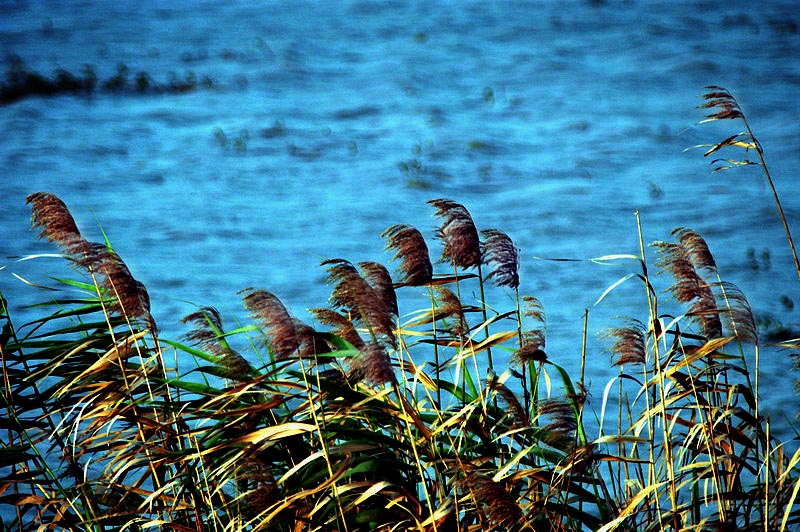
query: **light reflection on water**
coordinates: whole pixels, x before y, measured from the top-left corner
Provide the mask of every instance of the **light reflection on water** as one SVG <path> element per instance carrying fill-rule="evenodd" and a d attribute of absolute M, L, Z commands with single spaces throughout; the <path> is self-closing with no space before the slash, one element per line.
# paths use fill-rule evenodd
<path fill-rule="evenodd" d="M 798 316 L 778 299 L 800 302 L 788 252 L 769 191 L 757 170 L 711 174 L 701 151 L 683 148 L 728 137 L 739 124 L 694 126 L 703 116 L 696 108 L 704 84 L 724 84 L 740 99 L 765 150 L 794 229 L 798 218 L 796 167 L 800 156 L 800 35 L 790 2 L 772 2 L 755 13 L 727 3 L 619 2 L 593 7 L 588 3 L 398 3 L 381 6 L 365 2 L 317 3 L 273 2 L 269 9 L 238 2 L 193 8 L 109 2 L 78 10 L 45 1 L 2 5 L 0 53 L 19 55 L 30 68 L 49 75 L 56 67 L 78 72 L 87 63 L 102 77 L 112 76 L 121 62 L 162 82 L 190 71 L 214 79 L 214 87 L 178 96 L 98 95 L 25 99 L 0 109 L 0 158 L 6 178 L 0 213 L 8 256 L 52 250 L 29 230 L 25 195 L 40 190 L 56 193 L 70 206 L 81 228 L 98 240 L 100 223 L 136 276 L 149 286 L 156 318 L 165 334 L 180 334 L 178 318 L 193 309 L 186 301 L 217 306 L 231 322 L 246 319 L 236 291 L 252 285 L 276 292 L 297 315 L 324 302 L 328 294 L 318 262 L 330 257 L 387 262 L 379 234 L 392 223 L 412 223 L 432 239 L 434 221 L 425 200 L 447 196 L 468 206 L 480 228 L 497 227 L 509 233 L 523 251 L 523 291 L 542 299 L 548 316 L 548 350 L 569 369 L 577 368 L 583 310 L 631 267 L 540 261 L 532 257 L 586 257 L 638 251 L 634 210 L 640 210 L 646 242 L 669 238 L 669 230 L 685 224 L 707 238 L 725 279 L 742 287 L 756 311 L 795 325 Z M 602 331 L 619 315 L 644 316 L 642 288 L 625 284 L 590 312 L 590 330 Z M 765 372 L 766 385 L 780 397 L 778 404 L 798 404 L 783 369 L 790 362 L 778 351 L 763 359 L 776 370 Z M 608 343 L 591 334 L 589 375 L 597 394 L 609 376 Z M 15 265 L 15 270 L 35 276 L 49 273 L 52 263 Z M 0 280 L 6 298 L 21 290 L 5 270 Z"/>

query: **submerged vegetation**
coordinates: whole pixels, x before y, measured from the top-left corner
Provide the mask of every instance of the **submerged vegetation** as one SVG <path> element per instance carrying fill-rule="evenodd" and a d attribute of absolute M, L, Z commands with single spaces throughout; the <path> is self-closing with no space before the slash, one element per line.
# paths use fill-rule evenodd
<path fill-rule="evenodd" d="M 60 280 L 64 289 L 35 306 L 41 317 L 15 326 L 4 298 L 0 308 L 3 379 L 0 515 L 7 530 L 404 530 L 437 531 L 500 530 L 672 530 L 676 531 L 791 530 L 800 526 L 800 455 L 778 441 L 761 405 L 759 382 L 760 333 L 745 295 L 721 277 L 705 239 L 689 228 L 677 228 L 668 240 L 646 247 L 639 231 L 640 253 L 599 258 L 631 265 L 625 281 L 641 284 L 640 312 L 606 333 L 618 375 L 594 394 L 600 407 L 588 409 L 583 362 L 577 379 L 547 354 L 545 308 L 520 285 L 520 251 L 501 229 L 479 229 L 466 206 L 445 198 L 429 201 L 439 225 L 435 237 L 443 251 L 434 265 L 424 233 L 402 219 L 382 233 L 395 273 L 378 263 L 332 259 L 322 262 L 332 292 L 328 305 L 310 309 L 313 326 L 292 315 L 276 294 L 260 288 L 244 288 L 240 294 L 253 323 L 230 330 L 215 307 L 200 307 L 183 319 L 189 330 L 179 341 L 159 336 L 147 291 L 109 244 L 87 241 L 62 200 L 46 192 L 29 195 L 33 224 L 82 274 L 81 280 Z M 705 98 L 713 119 L 744 119 L 728 91 L 714 87 Z M 760 145 L 749 130 L 708 148 L 706 156 L 727 148 L 756 150 L 767 174 Z M 511 294 L 509 309 L 487 301 L 489 283 Z M 405 308 L 405 296 L 422 292 L 430 303 L 420 310 Z M 792 252 L 791 234 L 780 210 Z"/>
<path fill-rule="evenodd" d="M 208 76 L 198 80 L 196 75 L 190 72 L 181 77 L 172 73 L 167 81 L 162 82 L 156 81 L 148 72 L 140 71 L 133 73 L 127 65 L 120 64 L 115 74 L 105 79 L 100 79 L 94 69 L 87 65 L 77 74 L 60 68 L 50 76 L 30 70 L 21 58 L 14 56 L 8 60 L 8 67 L 4 78 L 0 83 L 0 105 L 6 105 L 29 97 L 68 94 L 90 95 L 94 93 L 155 94 L 180 94 L 213 87 L 214 83 Z"/>

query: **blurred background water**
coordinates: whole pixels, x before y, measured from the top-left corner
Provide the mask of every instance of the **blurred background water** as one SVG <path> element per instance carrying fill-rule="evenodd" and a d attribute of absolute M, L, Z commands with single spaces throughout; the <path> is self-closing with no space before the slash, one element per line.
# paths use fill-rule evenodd
<path fill-rule="evenodd" d="M 26 195 L 37 190 L 55 193 L 67 203 L 86 237 L 101 240 L 101 225 L 135 276 L 148 287 L 156 320 L 165 336 L 176 338 L 184 331 L 179 319 L 199 305 L 216 305 L 230 328 L 247 319 L 236 291 L 251 286 L 271 290 L 301 319 L 308 307 L 323 305 L 329 293 L 319 261 L 330 257 L 388 262 L 379 233 L 396 222 L 416 225 L 428 238 L 435 259 L 439 253 L 429 199 L 448 197 L 467 206 L 479 228 L 504 229 L 522 250 L 522 293 L 540 298 L 547 314 L 547 349 L 552 359 L 577 372 L 584 308 L 590 308 L 587 384 L 597 402 L 610 375 L 610 342 L 599 334 L 621 316 L 646 317 L 644 289 L 630 281 L 593 306 L 606 287 L 636 268 L 633 263 L 550 262 L 535 257 L 585 258 L 615 253 L 639 253 L 634 210 L 640 211 L 645 241 L 669 239 L 672 228 L 689 225 L 706 237 L 724 278 L 743 289 L 767 331 L 778 323 L 796 329 L 800 290 L 771 193 L 757 167 L 715 173 L 694 145 L 716 142 L 739 131 L 741 124 L 728 121 L 698 127 L 704 113 L 697 108 L 705 84 L 725 85 L 737 97 L 762 143 L 793 232 L 800 237 L 800 180 L 800 18 L 794 1 L 751 2 L 709 1 L 480 2 L 424 1 L 119 2 L 5 1 L 0 2 L 0 59 L 19 58 L 28 70 L 51 76 L 58 68 L 79 74 L 89 65 L 101 81 L 118 74 L 120 65 L 157 83 L 187 79 L 210 80 L 181 95 L 106 91 L 20 99 L 0 106 L 2 188 L 0 288 L 20 323 L 33 316 L 21 306 L 42 298 L 11 275 L 42 283 L 59 268 L 57 259 L 14 262 L 14 257 L 56 251 L 30 229 Z M 793 418 L 798 406 L 787 352 L 772 348 L 762 359 L 773 415 Z M 499 311 L 511 306 L 511 296 L 501 290 L 492 298 Z"/>

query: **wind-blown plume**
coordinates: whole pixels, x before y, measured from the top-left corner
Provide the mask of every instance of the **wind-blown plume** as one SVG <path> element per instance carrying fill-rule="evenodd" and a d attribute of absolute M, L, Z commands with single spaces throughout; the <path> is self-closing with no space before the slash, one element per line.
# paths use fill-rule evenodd
<path fill-rule="evenodd" d="M 68 246 L 78 239 L 83 239 L 70 212 L 62 200 L 52 194 L 39 192 L 27 195 L 26 204 L 32 205 L 32 216 L 31 221 L 34 228 L 41 228 L 40 238 L 46 238 L 50 241 L 64 246 Z"/>
<path fill-rule="evenodd" d="M 410 286 L 421 286 L 430 283 L 433 274 L 433 270 L 429 255 L 429 251 L 423 236 L 417 229 L 411 226 L 402 224 L 397 224 L 391 226 L 382 233 L 381 237 L 386 239 L 386 249 L 395 251 L 392 260 L 401 260 L 399 269 L 403 274 L 402 284 Z"/>
<path fill-rule="evenodd" d="M 436 314 L 436 318 L 451 318 L 451 322 L 448 326 L 448 331 L 455 337 L 464 339 L 469 333 L 470 328 L 460 301 L 456 295 L 449 288 L 442 286 L 437 286 L 436 290 L 438 294 L 437 300 L 438 306 Z"/>
<path fill-rule="evenodd" d="M 278 359 L 285 359 L 297 350 L 300 344 L 294 325 L 293 319 L 281 301 L 273 294 L 264 290 L 259 290 L 248 288 L 243 291 L 245 308 L 252 312 L 253 317 L 259 320 L 266 327 L 272 351 Z"/>
<path fill-rule="evenodd" d="M 26 198 L 26 203 L 32 204 L 32 226 L 41 228 L 40 236 L 60 245 L 65 252 L 81 267 L 92 273 L 101 276 L 101 284 L 113 298 L 108 311 L 123 315 L 130 319 L 142 319 L 150 330 L 155 331 L 156 326 L 150 311 L 150 298 L 145 286 L 134 278 L 124 261 L 113 251 L 104 244 L 90 242 L 82 237 L 66 205 L 57 196 L 47 193 L 39 192 L 31 194 Z"/>
<path fill-rule="evenodd" d="M 689 250 L 682 244 L 678 243 L 656 242 L 652 245 L 662 254 L 657 264 L 663 271 L 669 271 L 677 282 L 669 288 L 676 300 L 682 303 L 692 303 L 688 314 L 698 320 L 703 328 L 705 336 L 710 339 L 721 336 L 722 328 L 716 301 L 709 284 L 698 275 L 694 265 Z"/>
<path fill-rule="evenodd" d="M 611 349 L 617 356 L 613 363 L 616 366 L 622 366 L 626 364 L 645 364 L 646 360 L 646 348 L 645 327 L 643 323 L 638 320 L 632 319 L 627 327 L 612 329 L 607 335 L 616 339 Z"/>
<path fill-rule="evenodd" d="M 507 286 L 514 289 L 518 288 L 520 283 L 519 272 L 520 267 L 519 256 L 519 250 L 507 234 L 497 229 L 487 229 L 480 232 L 484 239 L 484 263 L 488 264 L 495 263 L 495 268 L 487 275 L 487 279 L 493 278 L 498 286 Z"/>
<path fill-rule="evenodd" d="M 435 199 L 427 202 L 437 209 L 435 216 L 440 217 L 444 220 L 437 233 L 443 243 L 442 262 L 449 262 L 458 267 L 466 269 L 479 266 L 482 262 L 482 249 L 477 229 L 469 212 L 464 206 L 449 199 Z"/>
<path fill-rule="evenodd" d="M 335 327 L 335 334 L 345 340 L 358 349 L 364 348 L 365 344 L 362 338 L 361 338 L 352 322 L 349 318 L 333 310 L 325 308 L 313 308 L 309 310 L 316 318 L 321 323 Z"/>
<path fill-rule="evenodd" d="M 547 360 L 547 356 L 544 350 L 546 334 L 545 333 L 545 317 L 543 305 L 537 298 L 530 296 L 523 296 L 522 299 L 525 305 L 524 317 L 541 322 L 541 327 L 526 330 L 523 334 L 523 340 L 521 348 L 517 352 L 515 358 L 522 364 L 529 362 L 543 362 Z"/>
<path fill-rule="evenodd" d="M 364 380 L 371 384 L 378 385 L 386 383 L 392 383 L 396 380 L 389 356 L 383 346 L 375 342 L 370 342 L 364 348 L 360 350 L 360 355 L 352 360 L 351 371 L 357 375 L 362 375 Z"/>
<path fill-rule="evenodd" d="M 705 269 L 712 272 L 716 272 L 716 263 L 705 240 L 696 232 L 689 228 L 680 227 L 673 230 L 672 234 L 676 236 L 681 244 L 686 248 L 690 254 L 691 259 L 696 269 Z"/>
<path fill-rule="evenodd" d="M 328 274 L 327 283 L 334 285 L 330 299 L 333 305 L 347 310 L 354 319 L 359 320 L 368 328 L 376 338 L 380 335 L 394 348 L 397 344 L 394 335 L 394 324 L 391 313 L 387 311 L 385 303 L 378 292 L 362 277 L 351 263 L 342 259 L 331 259 L 321 263 L 327 267 Z"/>
<path fill-rule="evenodd" d="M 216 308 L 207 306 L 201 308 L 197 311 L 189 314 L 182 319 L 182 323 L 192 323 L 195 328 L 184 336 L 187 340 L 195 343 L 209 352 L 219 357 L 220 363 L 227 371 L 230 377 L 241 377 L 252 374 L 254 370 L 250 363 L 229 346 L 225 340 L 221 316 Z"/>
<path fill-rule="evenodd" d="M 393 316 L 398 316 L 398 308 L 397 299 L 392 280 L 388 271 L 382 264 L 375 262 L 358 262 L 362 276 L 375 291 L 379 297 L 386 311 Z"/>
<path fill-rule="evenodd" d="M 476 471 L 466 472 L 463 482 L 471 493 L 479 510 L 495 525 L 510 529 L 523 520 L 523 512 L 514 498 L 502 484 Z"/>

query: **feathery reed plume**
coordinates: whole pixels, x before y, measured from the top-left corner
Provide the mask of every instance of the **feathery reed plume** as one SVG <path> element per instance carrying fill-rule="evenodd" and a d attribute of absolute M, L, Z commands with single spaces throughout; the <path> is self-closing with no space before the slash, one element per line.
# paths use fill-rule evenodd
<path fill-rule="evenodd" d="M 531 296 L 523 296 L 522 300 L 525 306 L 524 317 L 532 319 L 541 323 L 541 327 L 527 330 L 523 333 L 523 338 L 522 345 L 517 352 L 515 357 L 519 362 L 524 364 L 528 362 L 543 362 L 547 360 L 547 356 L 544 350 L 546 333 L 545 328 L 545 316 L 542 303 L 536 298 Z"/>
<path fill-rule="evenodd" d="M 463 339 L 469 334 L 470 330 L 463 308 L 459 299 L 450 289 L 444 286 L 436 286 L 436 290 L 438 294 L 438 300 L 437 317 L 448 317 L 453 319 L 448 326 L 448 331 L 455 337 Z"/>
<path fill-rule="evenodd" d="M 331 351 L 330 347 L 327 343 L 318 333 L 315 329 L 297 318 L 292 317 L 292 321 L 299 344 L 298 349 L 298 354 L 303 357 L 312 357 L 318 354 L 327 353 Z"/>
<path fill-rule="evenodd" d="M 743 118 L 743 114 L 738 103 L 728 90 L 719 86 L 707 86 L 708 91 L 702 98 L 707 102 L 698 107 L 702 109 L 713 109 L 714 111 L 705 116 L 708 118 L 704 122 L 716 120 Z"/>
<path fill-rule="evenodd" d="M 435 199 L 427 202 L 436 209 L 435 216 L 441 217 L 444 221 L 437 231 L 437 235 L 443 243 L 443 250 L 440 262 L 450 262 L 457 267 L 466 269 L 479 266 L 482 262 L 482 249 L 477 229 L 469 212 L 464 206 L 449 199 Z"/>
<path fill-rule="evenodd" d="M 375 262 L 358 262 L 362 276 L 375 291 L 386 310 L 390 315 L 398 316 L 398 307 L 397 298 L 391 277 L 388 271 L 382 264 Z"/>
<path fill-rule="evenodd" d="M 614 343 L 610 350 L 618 356 L 612 364 L 616 366 L 623 366 L 627 364 L 639 364 L 644 365 L 646 362 L 646 326 L 639 320 L 631 319 L 627 327 L 617 328 L 611 330 L 606 334 L 615 339 Z"/>
<path fill-rule="evenodd" d="M 330 299 L 333 306 L 343 308 L 369 328 L 374 336 L 383 335 L 384 339 L 394 348 L 396 344 L 393 328 L 394 323 L 391 315 L 386 309 L 386 304 L 375 289 L 362 277 L 350 262 L 342 259 L 331 259 L 323 262 L 328 274 L 327 282 L 334 285 Z"/>
<path fill-rule="evenodd" d="M 278 359 L 286 359 L 299 348 L 299 343 L 293 319 L 281 301 L 272 293 L 262 290 L 247 288 L 240 292 L 245 294 L 243 298 L 245 308 L 251 312 L 253 317 L 259 320 L 266 327 L 272 351 Z"/>
<path fill-rule="evenodd" d="M 705 269 L 712 272 L 716 272 L 716 264 L 714 259 L 705 240 L 696 232 L 689 228 L 684 227 L 680 227 L 673 230 L 672 232 L 689 253 L 695 269 Z"/>
<path fill-rule="evenodd" d="M 547 443 L 557 447 L 570 446 L 574 443 L 575 435 L 578 425 L 572 405 L 565 400 L 549 399 L 540 402 L 538 406 L 539 415 L 548 417 L 546 423 L 540 423 L 541 426 L 548 434 L 545 439 Z"/>
<path fill-rule="evenodd" d="M 478 510 L 484 514 L 486 518 L 497 526 L 511 528 L 521 522 L 523 518 L 523 513 L 516 501 L 503 484 L 492 479 L 487 476 L 476 471 L 471 471 L 466 473 L 462 482 L 472 494 Z"/>
<path fill-rule="evenodd" d="M 383 346 L 376 342 L 370 342 L 364 348 L 360 350 L 360 355 L 352 361 L 351 370 L 354 375 L 361 375 L 366 382 L 376 385 L 380 385 L 386 383 L 395 383 L 395 377 L 390 358 Z"/>
<path fill-rule="evenodd" d="M 134 278 L 127 266 L 117 253 L 111 250 L 104 244 L 94 243 L 79 239 L 72 242 L 68 247 L 69 252 L 75 256 L 76 263 L 91 272 L 102 275 L 102 285 L 113 297 L 108 310 L 131 318 L 141 318 L 151 330 L 155 330 L 155 324 L 150 311 L 150 300 L 149 295 L 144 284 Z"/>
<path fill-rule="evenodd" d="M 728 308 L 721 311 L 722 315 L 726 317 L 730 328 L 740 340 L 751 342 L 755 344 L 759 344 L 759 336 L 755 318 L 749 303 L 743 292 L 735 285 L 729 282 L 723 282 L 718 284 L 724 291 L 728 304 Z"/>
<path fill-rule="evenodd" d="M 254 370 L 250 363 L 228 345 L 224 338 L 224 333 L 221 316 L 216 308 L 208 306 L 201 308 L 197 311 L 186 315 L 181 321 L 185 323 L 190 323 L 194 325 L 194 329 L 184 335 L 185 339 L 198 345 L 209 352 L 219 357 L 220 364 L 226 369 L 229 376 L 234 377 L 239 377 L 252 374 Z"/>
<path fill-rule="evenodd" d="M 487 385 L 488 389 L 496 393 L 507 405 L 514 417 L 517 426 L 522 427 L 530 425 L 530 419 L 525 409 L 518 399 L 516 394 L 504 384 L 500 382 L 495 373 L 491 373 L 487 379 Z"/>
<path fill-rule="evenodd" d="M 401 259 L 399 268 L 403 275 L 402 284 L 410 286 L 421 286 L 430 283 L 434 271 L 429 256 L 429 251 L 423 236 L 417 229 L 411 226 L 402 224 L 397 224 L 389 227 L 380 235 L 387 240 L 385 249 L 394 251 L 395 253 L 391 260 Z"/>
<path fill-rule="evenodd" d="M 494 277 L 495 283 L 499 286 L 507 286 L 514 289 L 518 288 L 520 283 L 519 272 L 520 267 L 519 254 L 519 250 L 507 234 L 497 229 L 488 229 L 480 231 L 484 239 L 484 255 L 483 259 L 485 264 L 495 263 L 496 267 L 487 275 L 486 279 L 490 279 Z"/>
<path fill-rule="evenodd" d="M 103 276 L 102 285 L 114 297 L 108 311 L 121 314 L 131 319 L 142 319 L 149 329 L 155 331 L 156 326 L 150 311 L 150 298 L 145 286 L 133 277 L 127 266 L 118 255 L 103 244 L 89 242 L 82 237 L 66 205 L 57 196 L 47 193 L 39 192 L 28 195 L 25 202 L 32 205 L 32 226 L 42 228 L 40 236 L 60 245 L 75 261 L 80 266 L 93 273 L 97 273 Z"/>
<path fill-rule="evenodd" d="M 245 514 L 250 517 L 255 517 L 278 501 L 280 497 L 279 489 L 276 483 L 272 469 L 269 464 L 256 457 L 248 457 L 242 465 L 242 471 L 239 477 L 241 480 L 247 482 L 249 488 L 245 493 L 242 498 Z"/>
<path fill-rule="evenodd" d="M 50 241 L 66 247 L 76 240 L 82 238 L 73 218 L 63 201 L 51 193 L 38 192 L 27 195 L 26 204 L 32 205 L 32 216 L 31 221 L 34 228 L 41 228 L 40 238 L 46 238 Z"/>
<path fill-rule="evenodd" d="M 689 250 L 682 244 L 676 243 L 656 242 L 652 245 L 662 254 L 657 264 L 663 271 L 669 271 L 677 282 L 669 288 L 678 302 L 685 303 L 694 301 L 687 314 L 698 319 L 707 338 L 715 338 L 721 336 L 722 328 L 715 298 L 708 283 L 699 276 L 692 261 Z"/>
<path fill-rule="evenodd" d="M 315 317 L 318 321 L 324 324 L 334 326 L 336 335 L 345 340 L 358 349 L 363 349 L 366 345 L 356 330 L 351 320 L 347 317 L 333 310 L 325 308 L 313 308 L 309 310 Z"/>

